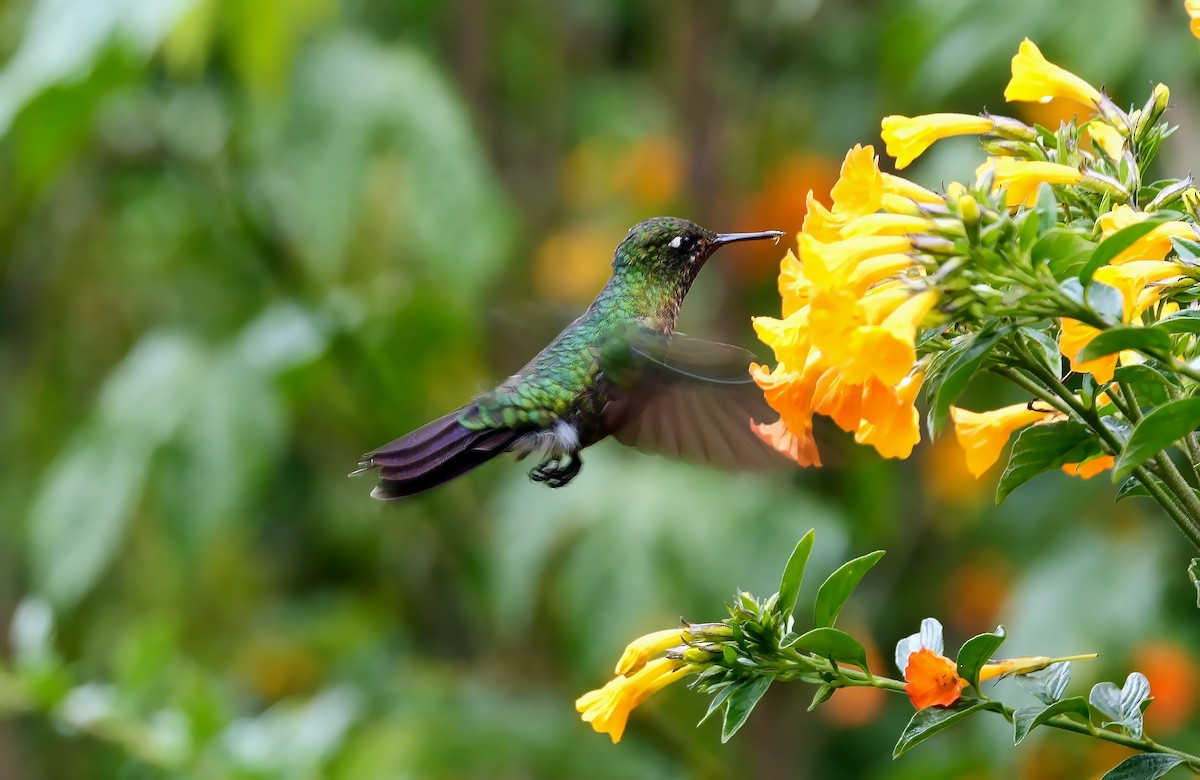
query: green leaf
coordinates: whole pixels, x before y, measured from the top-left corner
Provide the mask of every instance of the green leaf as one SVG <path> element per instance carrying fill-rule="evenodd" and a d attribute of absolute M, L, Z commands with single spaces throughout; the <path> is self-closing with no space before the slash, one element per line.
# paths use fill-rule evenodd
<path fill-rule="evenodd" d="M 977 712 L 985 710 L 997 710 L 1002 706 L 995 702 L 963 699 L 946 708 L 933 706 L 917 711 L 906 726 L 893 750 L 893 759 L 897 758 L 922 742 Z"/>
<path fill-rule="evenodd" d="M 1140 672 L 1131 672 L 1120 689 L 1112 682 L 1097 683 L 1090 692 L 1089 701 L 1092 707 L 1109 718 L 1103 726 L 1118 725 L 1124 727 L 1135 738 L 1140 739 L 1143 731 L 1143 713 L 1150 700 L 1150 686 L 1146 677 Z"/>
<path fill-rule="evenodd" d="M 1124 307 L 1123 296 L 1121 292 L 1115 288 L 1099 282 L 1094 282 L 1087 288 L 1084 298 L 1085 304 L 1107 320 L 1116 323 L 1122 322 Z"/>
<path fill-rule="evenodd" d="M 1031 251 L 1033 263 L 1046 262 L 1054 278 L 1061 281 L 1073 277 L 1077 277 L 1096 245 L 1073 231 L 1065 228 L 1055 228 L 1043 235 L 1035 244 Z"/>
<path fill-rule="evenodd" d="M 1070 681 L 1070 662 L 1056 662 L 1041 670 L 1022 675 L 1017 675 L 1015 679 L 1021 687 L 1037 698 L 1045 705 L 1050 705 L 1061 699 Z"/>
<path fill-rule="evenodd" d="M 1171 348 L 1170 334 L 1154 325 L 1153 327 L 1118 327 L 1104 330 L 1095 337 L 1078 354 L 1077 361 L 1089 361 L 1128 349 L 1137 350 L 1150 355 L 1155 355 L 1169 352 Z"/>
<path fill-rule="evenodd" d="M 1114 482 L 1127 478 L 1135 468 L 1158 453 L 1200 427 L 1200 397 L 1172 401 L 1156 408 L 1144 417 L 1133 430 L 1128 442 L 1116 459 L 1113 478 Z"/>
<path fill-rule="evenodd" d="M 997 649 L 1003 644 L 1006 635 L 1003 626 L 998 626 L 996 632 L 976 635 L 963 644 L 958 654 L 957 661 L 957 669 L 959 676 L 965 679 L 978 691 L 979 687 L 979 676 L 981 668 L 994 654 Z"/>
<path fill-rule="evenodd" d="M 1062 377 L 1062 355 L 1058 343 L 1045 332 L 1031 327 L 1020 327 L 1018 332 L 1027 345 L 1031 348 L 1035 355 L 1039 355 L 1044 366 L 1054 373 L 1058 377 Z"/>
<path fill-rule="evenodd" d="M 717 709 L 721 707 L 732 693 L 737 686 L 736 682 L 735 684 L 730 684 L 716 692 L 711 699 L 704 715 L 696 725 L 699 726 L 706 722 Z"/>
<path fill-rule="evenodd" d="M 813 546 L 815 531 L 810 529 L 806 535 L 798 542 L 787 562 L 781 581 L 777 606 L 778 614 L 786 616 L 792 614 L 799 592 L 806 564 Z"/>
<path fill-rule="evenodd" d="M 848 634 L 838 629 L 829 627 L 818 627 L 800 636 L 793 646 L 796 650 L 806 652 L 838 662 L 848 663 L 858 667 L 870 676 L 871 672 L 867 664 L 866 651 L 858 641 Z"/>
<path fill-rule="evenodd" d="M 1096 270 L 1107 264 L 1115 257 L 1141 239 L 1162 222 L 1161 218 L 1149 218 L 1117 231 L 1100 243 L 1092 253 L 1079 275 L 1080 281 L 1086 286 L 1090 283 Z"/>
<path fill-rule="evenodd" d="M 814 696 L 807 710 L 812 711 L 817 707 L 830 699 L 838 687 L 827 683 L 820 686 L 814 694 Z"/>
<path fill-rule="evenodd" d="M 1039 185 L 1035 209 L 1038 216 L 1038 234 L 1044 234 L 1056 225 L 1058 216 L 1058 206 L 1053 187 L 1049 184 L 1045 182 Z"/>
<path fill-rule="evenodd" d="M 1192 309 L 1187 309 L 1167 316 L 1156 323 L 1154 328 L 1164 330 L 1172 334 L 1181 333 L 1189 333 L 1193 334 L 1200 333 L 1200 311 Z"/>
<path fill-rule="evenodd" d="M 1194 239 L 1178 236 L 1171 236 L 1170 239 L 1179 258 L 1185 261 L 1200 259 L 1200 242 Z"/>
<path fill-rule="evenodd" d="M 1100 780 L 1155 780 L 1163 776 L 1176 767 L 1184 763 L 1184 759 L 1174 755 L 1159 753 L 1144 753 L 1132 756 L 1126 759 L 1104 775 Z"/>
<path fill-rule="evenodd" d="M 1086 426 L 1071 420 L 1030 426 L 1021 431 L 1015 440 L 1007 466 L 998 486 L 996 498 L 997 505 L 1014 490 L 1038 474 L 1058 468 L 1067 463 L 1077 463 L 1101 452 L 1099 444 Z"/>
<path fill-rule="evenodd" d="M 751 713 L 773 681 L 773 674 L 754 677 L 740 683 L 733 687 L 726 700 L 726 707 L 722 727 L 721 743 L 727 743 L 745 723 Z"/>
<path fill-rule="evenodd" d="M 815 626 L 826 627 L 833 625 L 844 604 L 864 576 L 885 553 L 881 550 L 857 558 L 844 564 L 828 577 L 818 590 L 815 603 Z"/>
<path fill-rule="evenodd" d="M 1137 384 L 1152 384 L 1161 385 L 1165 387 L 1178 386 L 1174 378 L 1165 374 L 1146 364 L 1130 364 L 1116 367 L 1114 377 L 1118 382 Z"/>
<path fill-rule="evenodd" d="M 1018 709 L 1013 713 L 1014 736 L 1014 745 L 1019 744 L 1034 727 L 1044 724 L 1055 715 L 1064 714 L 1078 714 L 1085 720 L 1089 719 L 1090 713 L 1087 701 L 1082 697 L 1073 697 L 1060 700 L 1048 705 L 1036 705 Z"/>
<path fill-rule="evenodd" d="M 949 407 L 956 401 L 974 375 L 986 356 L 999 341 L 1011 333 L 1011 328 L 1006 327 L 993 331 L 983 331 L 967 341 L 958 349 L 958 353 L 949 363 L 930 400 L 930 408 L 928 422 L 931 435 L 937 436 L 943 428 L 949 413 Z"/>

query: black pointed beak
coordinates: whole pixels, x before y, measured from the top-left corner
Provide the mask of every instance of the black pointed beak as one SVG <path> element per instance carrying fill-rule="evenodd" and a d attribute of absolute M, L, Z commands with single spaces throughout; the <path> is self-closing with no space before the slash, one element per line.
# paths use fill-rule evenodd
<path fill-rule="evenodd" d="M 784 231 L 773 230 L 769 231 L 733 233 L 718 234 L 711 244 L 718 246 L 730 243 L 745 241 L 770 239 L 778 243 L 779 238 L 784 235 Z"/>

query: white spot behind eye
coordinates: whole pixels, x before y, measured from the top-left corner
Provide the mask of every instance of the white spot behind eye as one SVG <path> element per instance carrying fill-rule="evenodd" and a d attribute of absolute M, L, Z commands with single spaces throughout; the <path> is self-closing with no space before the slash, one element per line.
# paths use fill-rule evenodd
<path fill-rule="evenodd" d="M 683 236 L 675 236 L 669 243 L 670 248 L 677 249 L 681 248 L 683 241 Z"/>

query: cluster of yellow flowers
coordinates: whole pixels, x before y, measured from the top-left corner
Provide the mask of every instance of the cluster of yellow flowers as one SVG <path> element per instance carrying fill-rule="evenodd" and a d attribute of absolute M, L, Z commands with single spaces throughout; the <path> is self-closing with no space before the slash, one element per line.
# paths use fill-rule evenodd
<path fill-rule="evenodd" d="M 922 332 L 947 319 L 933 311 L 940 294 L 936 278 L 951 254 L 952 243 L 985 208 L 977 193 L 1002 191 L 1009 210 L 1035 207 L 1041 185 L 1065 186 L 1093 194 L 1098 202 L 1119 204 L 1094 220 L 1098 240 L 1151 216 L 1124 203 L 1131 198 L 1125 185 L 1110 175 L 1126 156 L 1132 140 L 1167 105 L 1167 88 L 1159 84 L 1148 108 L 1127 115 L 1087 81 L 1047 61 L 1035 44 L 1026 38 L 1012 61 L 1012 77 L 1005 91 L 1006 100 L 1044 102 L 1057 98 L 1078 102 L 1092 114 L 1083 128 L 1095 149 L 1109 160 L 1107 167 L 1006 156 L 1037 145 L 1037 130 L 1009 117 L 939 113 L 915 117 L 889 116 L 882 120 L 882 137 L 899 170 L 905 168 L 939 139 L 963 134 L 986 134 L 994 140 L 987 147 L 1000 154 L 985 161 L 976 172 L 975 191 L 953 182 L 942 195 L 880 170 L 871 147 L 854 146 L 846 157 L 828 209 L 809 192 L 807 216 L 798 239 L 798 256 L 790 251 L 781 263 L 779 286 L 783 318 L 758 317 L 753 321 L 760 338 L 775 351 L 776 367 L 753 366 L 752 374 L 781 420 L 755 428 L 760 437 L 802 465 L 821 465 L 813 432 L 813 414 L 823 414 L 886 457 L 907 457 L 921 438 L 914 403 L 928 359 L 918 356 L 917 339 Z M 1124 324 L 1136 324 L 1143 313 L 1159 303 L 1170 282 L 1188 273 L 1180 261 L 1167 259 L 1174 237 L 1197 237 L 1194 225 L 1181 221 L 1163 222 L 1096 271 L 1094 279 L 1122 293 Z M 950 411 L 959 441 L 965 447 L 970 471 L 979 477 L 996 462 L 1010 434 L 1024 425 L 1063 419 L 1049 410 L 1021 404 L 989 412 Z M 1065 317 L 1059 319 L 1059 346 L 1075 372 L 1091 373 L 1098 383 L 1110 382 L 1119 360 L 1137 360 L 1133 354 L 1080 361 L 1078 355 L 1100 331 L 1089 324 Z M 1112 464 L 1111 457 L 1068 466 L 1067 472 L 1087 477 Z"/>

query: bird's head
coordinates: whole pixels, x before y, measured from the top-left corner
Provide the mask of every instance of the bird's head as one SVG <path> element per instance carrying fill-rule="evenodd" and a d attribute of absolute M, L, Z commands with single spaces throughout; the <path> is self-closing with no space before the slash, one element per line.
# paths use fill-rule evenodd
<path fill-rule="evenodd" d="M 673 217 L 655 217 L 639 223 L 632 228 L 618 247 L 614 255 L 613 268 L 615 274 L 643 275 L 665 281 L 679 281 L 684 293 L 708 258 L 723 245 L 739 241 L 770 239 L 776 240 L 783 235 L 783 231 L 717 234 L 687 220 Z"/>

